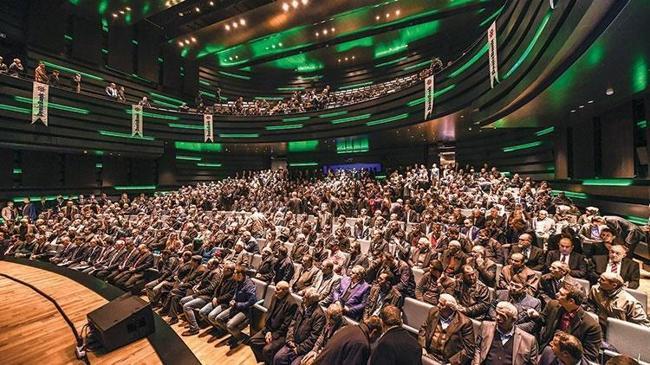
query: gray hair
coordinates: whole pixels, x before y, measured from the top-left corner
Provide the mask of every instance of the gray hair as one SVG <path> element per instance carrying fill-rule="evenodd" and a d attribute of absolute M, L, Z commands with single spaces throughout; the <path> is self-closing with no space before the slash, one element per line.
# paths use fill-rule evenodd
<path fill-rule="evenodd" d="M 507 314 L 510 318 L 516 319 L 518 316 L 518 310 L 512 303 L 505 301 L 501 301 L 497 303 L 496 308 L 501 310 Z"/>

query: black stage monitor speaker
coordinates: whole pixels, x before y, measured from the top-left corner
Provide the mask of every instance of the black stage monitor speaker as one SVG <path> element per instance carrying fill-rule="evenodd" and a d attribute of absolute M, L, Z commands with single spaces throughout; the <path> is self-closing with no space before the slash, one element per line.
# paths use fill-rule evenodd
<path fill-rule="evenodd" d="M 154 322 L 151 305 L 140 298 L 127 293 L 117 298 L 103 306 L 89 313 L 87 317 L 95 337 L 108 352 L 142 338 L 147 336 L 155 331 Z"/>

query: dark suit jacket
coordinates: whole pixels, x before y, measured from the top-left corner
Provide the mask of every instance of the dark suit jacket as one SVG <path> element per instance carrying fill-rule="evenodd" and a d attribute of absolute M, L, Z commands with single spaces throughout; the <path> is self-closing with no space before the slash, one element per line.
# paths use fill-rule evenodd
<path fill-rule="evenodd" d="M 274 340 L 276 340 L 285 336 L 288 330 L 290 324 L 298 308 L 298 304 L 292 295 L 288 294 L 283 299 L 279 300 L 274 296 L 270 304 L 266 315 L 265 324 L 263 331 L 266 332 L 271 332 Z"/>
<path fill-rule="evenodd" d="M 628 288 L 632 289 L 636 289 L 639 287 L 640 273 L 639 264 L 628 258 L 624 258 L 621 263 L 619 272 L 622 277 L 628 284 Z M 592 260 L 594 264 L 594 270 L 590 271 L 591 276 L 590 281 L 594 284 L 598 281 L 599 275 L 606 271 L 609 258 L 605 255 L 601 255 L 597 256 L 593 256 Z"/>
<path fill-rule="evenodd" d="M 365 308 L 363 315 L 363 319 L 370 317 L 379 307 L 379 303 L 380 287 L 377 285 L 373 285 L 370 290 Z M 381 308 L 387 305 L 393 305 L 399 308 L 401 308 L 404 302 L 404 299 L 400 292 L 394 287 L 392 287 L 385 296 L 382 303 Z"/>
<path fill-rule="evenodd" d="M 576 252 L 572 252 L 569 257 L 570 276 L 577 278 L 586 278 L 587 271 L 587 267 L 586 263 L 585 256 L 581 254 Z M 547 253 L 546 258 L 545 268 L 544 272 L 547 273 L 552 263 L 560 260 L 561 255 L 559 250 L 554 250 Z"/>
<path fill-rule="evenodd" d="M 286 337 L 287 341 L 293 341 L 296 345 L 296 350 L 298 355 L 304 355 L 310 351 L 311 351 L 317 339 L 320 335 L 324 327 L 326 320 L 325 315 L 320 306 L 316 303 L 310 315 L 308 317 L 304 308 L 299 308 L 296 312 L 290 325 Z"/>
<path fill-rule="evenodd" d="M 577 313 L 571 322 L 567 332 L 580 339 L 583 346 L 584 354 L 585 358 L 594 362 L 598 362 L 599 358 L 599 351 L 602 340 L 602 335 L 601 328 L 598 322 L 586 313 L 582 308 L 578 308 Z M 540 347 L 543 348 L 549 344 L 560 325 L 561 318 L 565 311 L 560 305 L 557 300 L 551 300 L 546 306 L 540 318 L 544 325 L 543 329 L 540 333 Z"/>
<path fill-rule="evenodd" d="M 512 361 L 511 365 L 537 365 L 538 351 L 537 341 L 534 336 L 524 331 L 519 328 L 515 327 L 513 339 L 513 346 Z M 479 365 L 486 359 L 493 341 L 496 329 L 496 322 L 484 321 L 481 326 L 478 341 L 478 348 L 474 355 L 473 365 Z"/>
<path fill-rule="evenodd" d="M 443 354 L 438 354 L 447 359 L 452 364 L 469 364 L 474 356 L 475 346 L 475 336 L 471 320 L 466 316 L 457 311 L 454 318 L 448 326 L 446 331 L 448 335 L 444 345 Z M 426 349 L 430 349 L 432 337 L 440 320 L 440 316 L 438 307 L 432 307 L 429 312 L 426 320 L 420 329 L 418 337 L 418 341 L 421 346 Z"/>
<path fill-rule="evenodd" d="M 315 360 L 313 365 L 329 365 L 334 364 L 357 365 L 367 365 L 370 354 L 370 347 L 368 329 L 366 325 L 362 323 L 356 326 L 349 325 L 345 326 L 335 333 Z"/>
<path fill-rule="evenodd" d="M 538 271 L 543 271 L 545 264 L 545 257 L 543 249 L 535 246 L 532 246 L 529 248 L 530 252 L 527 262 L 526 260 L 526 266 L 533 270 Z M 523 251 L 517 246 L 513 246 L 508 257 L 513 253 L 520 253 Z"/>
<path fill-rule="evenodd" d="M 402 327 L 393 327 L 383 334 L 378 341 L 369 359 L 368 364 L 377 365 L 421 365 L 422 349 L 410 333 Z"/>

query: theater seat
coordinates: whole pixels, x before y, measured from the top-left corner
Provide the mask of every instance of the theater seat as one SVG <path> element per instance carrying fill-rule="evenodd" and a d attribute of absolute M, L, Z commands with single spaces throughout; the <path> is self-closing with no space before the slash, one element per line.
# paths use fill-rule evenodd
<path fill-rule="evenodd" d="M 250 333 L 253 334 L 261 329 L 264 323 L 265 318 L 264 314 L 268 311 L 272 298 L 275 292 L 275 285 L 267 285 L 265 293 L 263 299 L 254 304 L 250 323 L 251 327 Z M 256 290 L 257 288 L 258 282 L 262 282 L 260 280 L 252 279 L 256 281 Z"/>
<path fill-rule="evenodd" d="M 429 311 L 433 306 L 430 304 L 411 298 L 406 298 L 402 309 L 403 313 L 403 327 L 410 332 L 418 334 L 420 327 L 425 323 Z"/>
<path fill-rule="evenodd" d="M 645 312 L 646 311 L 647 313 L 647 302 L 648 298 L 646 293 L 642 291 L 631 289 L 626 288 L 625 290 L 638 300 L 641 304 Z"/>
<path fill-rule="evenodd" d="M 423 355 L 422 358 L 422 365 L 441 365 L 440 363 L 428 357 Z"/>
<path fill-rule="evenodd" d="M 504 266 L 498 263 L 496 265 L 496 269 L 495 282 L 497 286 L 501 275 L 501 274 L 503 267 Z"/>
<path fill-rule="evenodd" d="M 359 243 L 362 255 L 363 254 L 368 254 L 369 249 L 370 245 L 370 241 L 368 240 L 364 240 L 360 239 L 356 241 Z"/>
<path fill-rule="evenodd" d="M 256 291 L 256 297 L 258 300 L 262 300 L 265 296 L 268 285 L 269 284 L 265 282 L 256 278 L 251 278 L 251 279 L 255 285 Z"/>
<path fill-rule="evenodd" d="M 262 256 L 259 254 L 254 254 L 251 259 L 251 268 L 255 270 L 256 271 L 262 260 Z"/>
<path fill-rule="evenodd" d="M 650 346 L 648 346 L 648 340 L 650 337 L 650 328 L 612 318 L 607 318 L 607 328 L 606 341 L 617 349 L 618 353 L 625 354 L 634 358 L 646 362 L 650 361 Z M 608 351 L 605 352 L 609 355 L 616 355 Z"/>
<path fill-rule="evenodd" d="M 424 274 L 424 270 L 423 270 L 419 268 L 414 268 L 412 269 L 414 276 L 414 278 L 416 285 L 418 284 Z"/>

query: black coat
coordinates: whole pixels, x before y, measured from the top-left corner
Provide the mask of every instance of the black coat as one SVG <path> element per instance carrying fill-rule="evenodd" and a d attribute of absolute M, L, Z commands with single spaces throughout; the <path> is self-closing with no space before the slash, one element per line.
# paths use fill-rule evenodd
<path fill-rule="evenodd" d="M 287 342 L 292 341 L 296 344 L 297 355 L 304 355 L 311 351 L 317 339 L 320 335 L 324 327 L 326 320 L 324 312 L 318 304 L 316 304 L 308 317 L 304 308 L 299 308 L 294 316 L 286 336 Z"/>
<path fill-rule="evenodd" d="M 619 270 L 619 272 L 622 277 L 628 284 L 628 288 L 632 289 L 636 289 L 639 287 L 640 273 L 639 264 L 636 262 L 628 258 L 624 258 L 621 263 Z M 590 281 L 594 284 L 598 281 L 599 275 L 606 271 L 609 258 L 605 254 L 600 256 L 595 256 L 592 258 L 594 265 L 594 270 L 590 271 L 591 276 Z"/>
<path fill-rule="evenodd" d="M 274 340 L 285 337 L 292 320 L 298 308 L 298 304 L 292 295 L 288 294 L 284 299 L 279 300 L 274 296 L 267 311 L 265 323 L 263 331 L 266 332 L 271 332 Z"/>
<path fill-rule="evenodd" d="M 367 365 L 371 350 L 370 346 L 368 328 L 364 323 L 354 326 L 349 325 L 342 328 L 333 335 L 314 362 L 313 365 L 336 365 L 340 364 L 349 365 Z"/>
<path fill-rule="evenodd" d="M 587 268 L 585 256 L 581 254 L 574 251 L 569 255 L 569 259 L 570 275 L 575 278 L 586 278 L 587 272 Z M 560 261 L 561 255 L 559 250 L 554 250 L 547 253 L 546 257 L 545 272 L 547 272 L 553 262 Z"/>
<path fill-rule="evenodd" d="M 401 327 L 395 327 L 388 330 L 378 341 L 371 355 L 368 363 L 374 365 L 420 365 L 422 362 L 422 349 L 415 338 L 406 330 Z"/>

